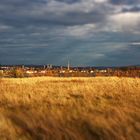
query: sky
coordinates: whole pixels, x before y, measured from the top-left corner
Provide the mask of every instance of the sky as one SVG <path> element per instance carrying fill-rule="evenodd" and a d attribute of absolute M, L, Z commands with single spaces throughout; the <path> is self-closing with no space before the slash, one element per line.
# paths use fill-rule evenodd
<path fill-rule="evenodd" d="M 140 64 L 140 0 L 0 0 L 0 64 L 43 64 L 66 65 L 69 59 L 71 66 L 111 66 L 136 65 Z"/>

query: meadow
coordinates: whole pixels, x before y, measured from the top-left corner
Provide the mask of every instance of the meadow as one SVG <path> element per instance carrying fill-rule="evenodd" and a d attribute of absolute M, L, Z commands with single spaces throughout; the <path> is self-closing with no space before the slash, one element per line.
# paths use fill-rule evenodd
<path fill-rule="evenodd" d="M 129 78 L 107 77 L 83 78 L 59 78 L 51 77 L 36 77 L 34 78 L 1 78 L 0 81 L 0 140 L 139 140 L 140 138 L 140 78 Z"/>

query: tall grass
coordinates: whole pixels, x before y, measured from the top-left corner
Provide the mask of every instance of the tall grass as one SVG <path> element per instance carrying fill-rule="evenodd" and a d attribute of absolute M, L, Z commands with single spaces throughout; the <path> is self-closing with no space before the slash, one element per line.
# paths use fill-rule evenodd
<path fill-rule="evenodd" d="M 140 137 L 140 79 L 136 78 L 127 78 L 107 77 L 85 78 L 54 78 L 40 77 L 42 78 L 0 79 L 0 140 L 69 140 L 133 140 L 138 140 Z"/>

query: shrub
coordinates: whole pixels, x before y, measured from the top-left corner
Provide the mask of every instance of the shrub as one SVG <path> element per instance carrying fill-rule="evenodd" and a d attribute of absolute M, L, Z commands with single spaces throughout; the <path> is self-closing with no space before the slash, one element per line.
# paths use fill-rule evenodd
<path fill-rule="evenodd" d="M 11 76 L 15 78 L 23 78 L 24 77 L 24 73 L 22 69 L 13 69 L 11 73 Z"/>
<path fill-rule="evenodd" d="M 4 74 L 2 70 L 0 70 L 0 77 L 3 77 L 4 75 Z"/>

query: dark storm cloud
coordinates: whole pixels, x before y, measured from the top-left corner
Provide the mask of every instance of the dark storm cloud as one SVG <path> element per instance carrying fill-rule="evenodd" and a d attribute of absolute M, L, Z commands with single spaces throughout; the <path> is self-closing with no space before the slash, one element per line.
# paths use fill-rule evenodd
<path fill-rule="evenodd" d="M 4 24 L 13 26 L 17 27 L 33 25 L 37 26 L 44 25 L 68 25 L 66 26 L 75 25 L 80 25 L 92 23 L 103 23 L 108 17 L 109 16 L 114 13 L 114 7 L 111 7 L 108 2 L 100 3 L 99 3 L 93 0 L 84 1 L 82 0 L 29 0 L 2 0 L 0 3 L 0 22 Z M 133 4 L 134 4 L 139 1 L 123 0 L 111 0 L 110 2 L 114 4 L 120 3 Z M 139 11 L 139 7 L 135 7 L 128 8 L 124 8 L 123 7 L 122 12 L 131 11 Z"/>
<path fill-rule="evenodd" d="M 139 4 L 139 0 L 92 0 L 1 0 L 0 3 L 0 63 L 14 64 L 18 63 L 35 64 L 39 64 L 52 63 L 57 65 L 66 64 L 68 57 L 73 65 L 114 65 L 134 63 L 138 63 L 139 53 L 139 49 L 138 45 L 140 41 L 140 32 L 139 27 L 140 23 Z M 136 54 L 132 59 L 129 57 L 134 55 L 132 54 Z M 130 61 L 127 60 L 128 57 Z"/>
<path fill-rule="evenodd" d="M 0 13 L 1 23 L 6 24 L 18 27 L 30 25 L 39 25 L 43 24 L 54 25 L 66 25 L 71 26 L 69 25 L 87 24 L 95 22 L 103 22 L 106 17 L 106 13 L 107 15 L 111 10 L 111 8 L 106 5 L 102 5 L 95 2 L 89 0 L 86 2 L 82 0 L 45 0 L 29 0 L 31 1 L 25 0 L 12 0 L 14 1 L 6 0 L 2 0 L 0 3 L 1 4 L 0 9 Z"/>

